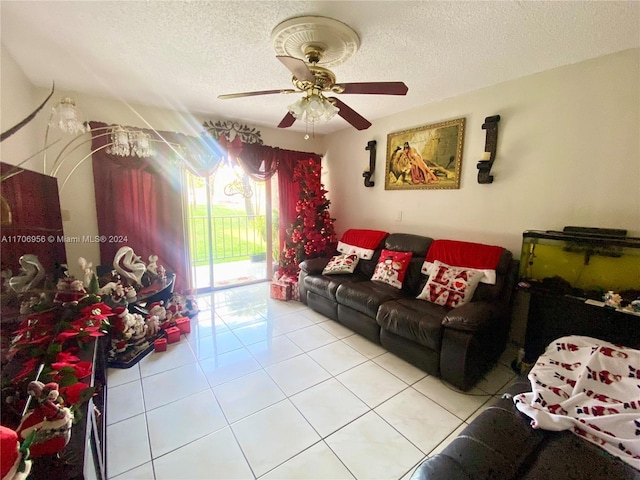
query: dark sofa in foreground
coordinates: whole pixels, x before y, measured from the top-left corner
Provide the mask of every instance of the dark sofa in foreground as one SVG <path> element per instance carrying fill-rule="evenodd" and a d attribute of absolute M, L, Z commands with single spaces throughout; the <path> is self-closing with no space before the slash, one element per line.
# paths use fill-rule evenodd
<path fill-rule="evenodd" d="M 360 259 L 353 274 L 322 274 L 330 258 L 314 258 L 301 263 L 299 283 L 301 301 L 316 311 L 344 325 L 429 373 L 440 377 L 464 391 L 470 389 L 497 360 L 505 348 L 511 321 L 511 303 L 518 265 L 508 250 L 498 247 L 458 241 L 439 240 L 412 234 L 394 233 L 385 236 L 369 259 Z M 477 257 L 487 256 L 495 272 L 495 284 L 476 283 L 471 300 L 460 306 L 437 304 L 438 286 L 434 287 L 436 274 L 427 275 L 423 273 L 425 259 L 435 251 L 439 253 L 435 256 L 444 260 L 459 259 L 462 263 L 476 261 Z M 401 288 L 373 279 L 381 261 L 381 252 L 388 256 L 390 252 L 412 252 Z M 432 287 L 432 301 L 415 298 Z M 456 270 L 444 269 L 445 275 L 462 274 Z M 389 263 L 396 261 L 389 256 Z M 427 285 L 431 276 L 431 286 Z"/>
<path fill-rule="evenodd" d="M 530 428 L 531 419 L 516 409 L 511 396 L 532 390 L 528 378 L 520 377 L 508 390 L 508 395 L 498 400 L 468 425 L 442 452 L 427 459 L 413 473 L 411 480 L 513 480 L 517 479 L 544 480 L 640 480 L 640 472 L 597 446 L 568 431 L 555 432 Z"/>

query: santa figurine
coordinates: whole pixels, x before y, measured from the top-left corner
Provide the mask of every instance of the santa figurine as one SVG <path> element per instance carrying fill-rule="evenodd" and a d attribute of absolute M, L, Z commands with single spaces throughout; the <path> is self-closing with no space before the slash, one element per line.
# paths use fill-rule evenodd
<path fill-rule="evenodd" d="M 32 461 L 28 459 L 28 449 L 21 447 L 18 435 L 15 431 L 4 426 L 0 426 L 0 476 L 1 480 L 25 480 L 30 473 Z"/>
<path fill-rule="evenodd" d="M 31 381 L 26 392 L 33 397 L 32 401 L 37 402 L 34 408 L 25 414 L 16 432 L 23 440 L 28 438 L 33 431 L 37 432 L 30 447 L 30 454 L 32 458 L 58 453 L 65 447 L 70 439 L 73 420 L 73 415 L 69 408 L 63 406 L 58 403 L 59 391 L 58 384 L 53 382 L 45 384 L 38 381 Z"/>
<path fill-rule="evenodd" d="M 158 302 L 154 302 L 149 305 L 149 312 L 146 319 L 147 327 L 147 334 L 151 336 L 155 336 L 158 332 L 163 323 L 165 323 L 167 319 L 167 312 L 163 305 L 164 302 L 160 301 Z"/>

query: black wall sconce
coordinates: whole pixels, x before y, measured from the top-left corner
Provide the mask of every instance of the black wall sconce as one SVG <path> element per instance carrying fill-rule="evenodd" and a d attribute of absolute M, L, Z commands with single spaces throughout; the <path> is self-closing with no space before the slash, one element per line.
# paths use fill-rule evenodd
<path fill-rule="evenodd" d="M 364 171 L 362 175 L 364 178 L 364 187 L 373 187 L 375 184 L 375 182 L 370 180 L 375 170 L 376 148 L 377 141 L 372 140 L 367 143 L 365 150 L 371 151 L 370 152 L 369 167 L 369 171 Z"/>
<path fill-rule="evenodd" d="M 498 132 L 498 123 L 500 120 L 500 115 L 494 115 L 496 116 L 486 117 L 482 129 L 486 130 L 485 150 L 481 160 L 477 163 L 478 175 L 477 179 L 479 184 L 489 184 L 493 182 L 493 177 L 490 173 L 496 155 Z"/>

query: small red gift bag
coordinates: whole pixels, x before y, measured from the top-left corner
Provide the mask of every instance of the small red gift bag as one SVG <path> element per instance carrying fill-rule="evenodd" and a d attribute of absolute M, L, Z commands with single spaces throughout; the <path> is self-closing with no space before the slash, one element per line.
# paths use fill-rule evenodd
<path fill-rule="evenodd" d="M 159 338 L 161 339 L 156 339 L 154 342 L 154 348 L 155 352 L 163 352 L 167 350 L 167 339 L 163 338 Z"/>
<path fill-rule="evenodd" d="M 174 326 L 175 327 L 170 327 L 165 330 L 165 331 L 167 335 L 167 341 L 169 344 L 177 342 L 180 340 L 180 330 L 179 328 Z"/>
<path fill-rule="evenodd" d="M 179 329 L 181 333 L 190 333 L 190 319 L 187 317 L 182 317 L 175 320 L 176 325 Z"/>

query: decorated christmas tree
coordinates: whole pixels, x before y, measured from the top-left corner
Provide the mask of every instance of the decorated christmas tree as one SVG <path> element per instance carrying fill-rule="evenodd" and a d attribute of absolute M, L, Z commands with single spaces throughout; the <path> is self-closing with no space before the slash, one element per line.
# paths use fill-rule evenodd
<path fill-rule="evenodd" d="M 294 180 L 300 184 L 300 196 L 296 204 L 297 218 L 287 232 L 287 239 L 280 257 L 280 269 L 282 274 L 292 277 L 296 277 L 299 270 L 299 264 L 306 259 L 327 255 L 332 253 L 336 245 L 336 237 L 333 222 L 330 216 L 329 209 L 330 202 L 326 197 L 327 192 L 320 180 L 321 169 L 319 163 L 311 159 L 299 162 L 294 171 Z"/>

